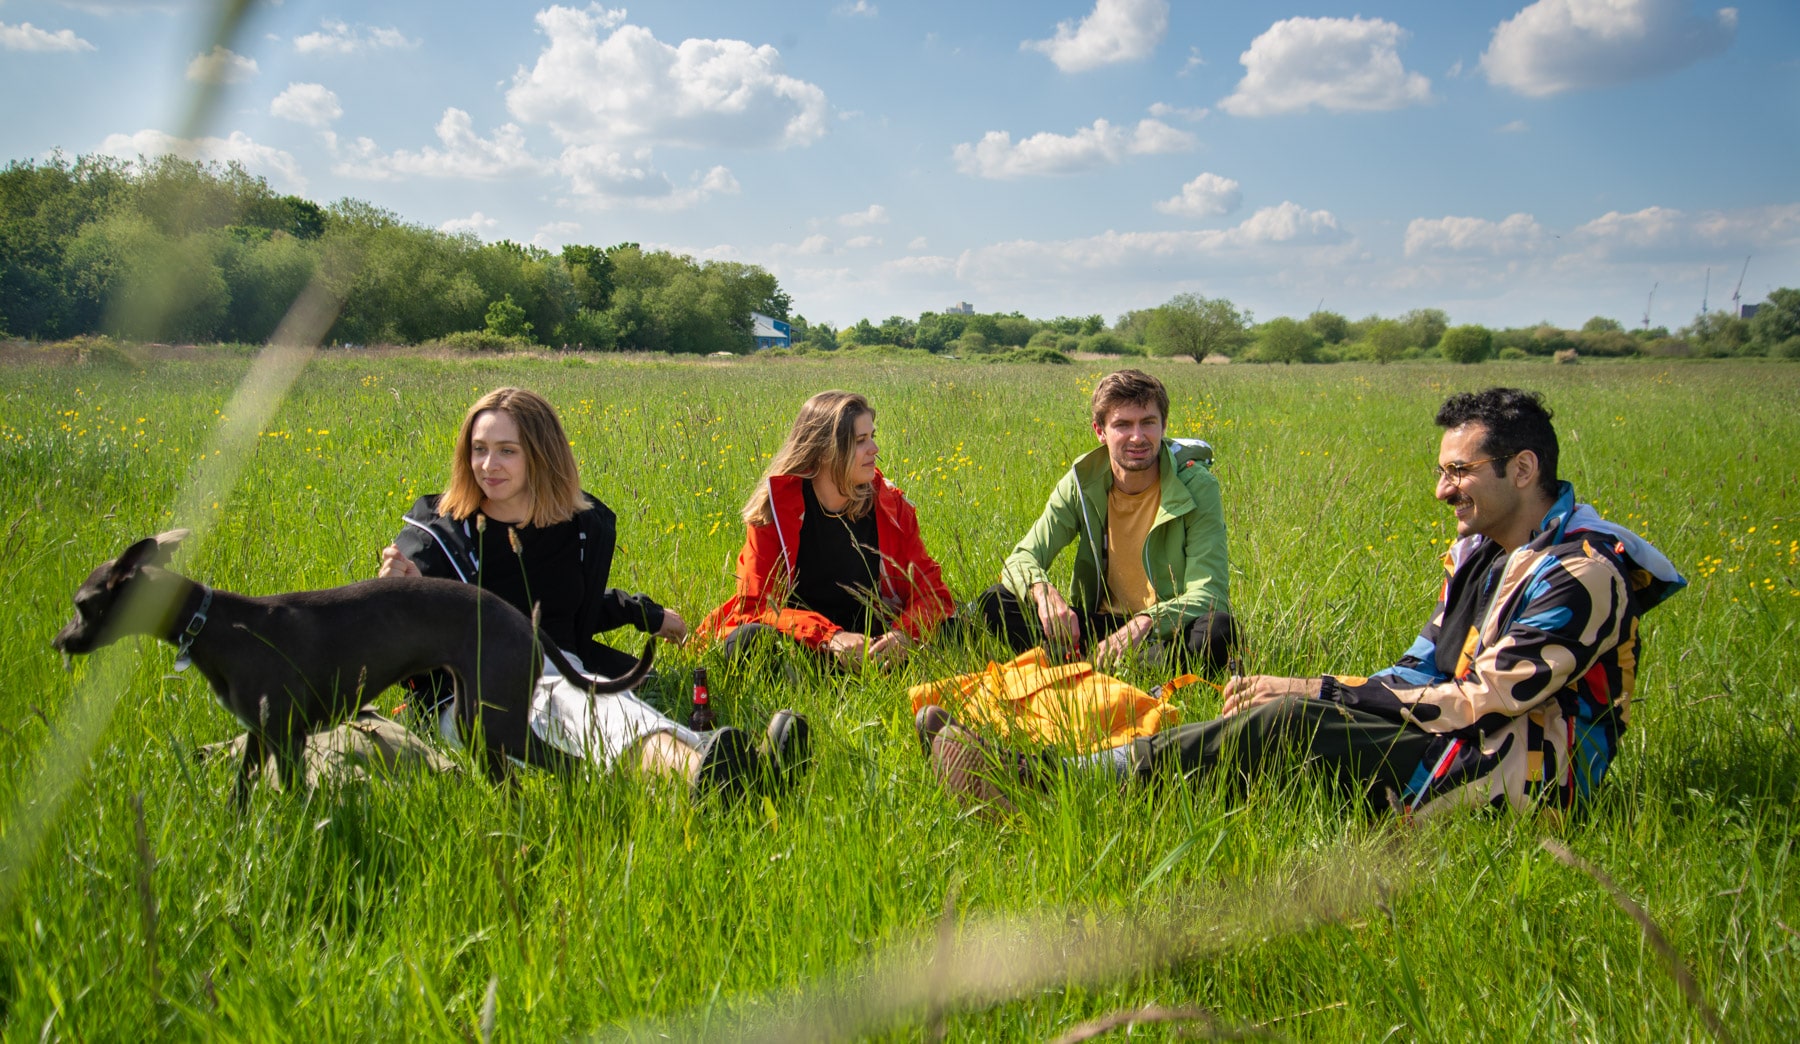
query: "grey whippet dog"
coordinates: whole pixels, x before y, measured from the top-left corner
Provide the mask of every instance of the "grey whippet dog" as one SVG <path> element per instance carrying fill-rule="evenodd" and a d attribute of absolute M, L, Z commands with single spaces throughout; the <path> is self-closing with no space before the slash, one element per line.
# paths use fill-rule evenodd
<path fill-rule="evenodd" d="M 654 637 L 631 672 L 612 681 L 584 675 L 525 615 L 496 595 L 473 585 L 443 579 L 390 577 L 319 590 L 254 597 L 214 589 L 163 568 L 188 530 L 175 530 L 136 542 L 91 573 L 75 593 L 76 616 L 52 641 L 64 655 L 85 654 L 132 634 L 150 634 L 178 646 L 177 666 L 196 665 L 226 709 L 243 722 L 249 733 L 233 796 L 240 807 L 247 801 L 251 778 L 274 753 L 284 788 L 292 791 L 302 779 L 301 758 L 308 733 L 347 719 L 370 696 L 413 675 L 444 668 L 455 680 L 454 718 L 464 739 L 479 738 L 487 772 L 496 781 L 506 778 L 510 757 L 540 767 L 571 768 L 575 759 L 533 736 L 528 713 L 541 667 L 540 648 L 566 677 L 597 694 L 621 692 L 643 680 L 654 658 Z"/>

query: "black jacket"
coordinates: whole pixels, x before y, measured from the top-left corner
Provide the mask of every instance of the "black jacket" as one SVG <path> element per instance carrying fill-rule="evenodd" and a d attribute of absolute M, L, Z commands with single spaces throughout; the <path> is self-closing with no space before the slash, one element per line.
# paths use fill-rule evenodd
<path fill-rule="evenodd" d="M 578 527 L 580 564 L 586 596 L 576 611 L 577 647 L 565 651 L 575 654 L 589 670 L 607 674 L 624 673 L 636 659 L 595 641 L 592 636 L 629 624 L 647 633 L 655 633 L 663 626 L 664 608 L 646 595 L 630 593 L 607 586 L 616 543 L 616 517 L 613 511 L 592 494 L 585 494 L 593 505 L 577 514 L 572 521 Z M 404 526 L 394 544 L 419 567 L 421 575 L 472 582 L 478 571 L 475 517 L 459 521 L 437 514 L 439 495 L 421 496 L 403 518 Z M 531 606 L 515 606 L 529 615 Z"/>

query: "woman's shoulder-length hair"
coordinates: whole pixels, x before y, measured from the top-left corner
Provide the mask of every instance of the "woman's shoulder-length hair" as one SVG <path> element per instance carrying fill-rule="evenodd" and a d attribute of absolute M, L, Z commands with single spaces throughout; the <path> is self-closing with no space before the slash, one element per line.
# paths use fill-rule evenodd
<path fill-rule="evenodd" d="M 473 403 L 465 416 L 456 441 L 449 487 L 439 501 L 438 514 L 461 521 L 480 509 L 484 495 L 471 467 L 473 428 L 480 415 L 495 410 L 505 412 L 517 426 L 526 468 L 526 484 L 531 496 L 530 526 L 543 527 L 569 520 L 592 504 L 582 493 L 577 465 L 563 427 L 552 405 L 536 392 L 509 387 L 494 390 Z"/>

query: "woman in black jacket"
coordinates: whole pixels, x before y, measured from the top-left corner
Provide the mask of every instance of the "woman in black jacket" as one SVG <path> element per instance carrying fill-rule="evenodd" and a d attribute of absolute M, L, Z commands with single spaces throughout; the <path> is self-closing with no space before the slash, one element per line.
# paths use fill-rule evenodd
<path fill-rule="evenodd" d="M 529 616 L 536 607 L 543 632 L 587 671 L 616 677 L 629 669 L 635 658 L 596 641 L 594 635 L 628 624 L 666 640 L 683 641 L 689 630 L 683 617 L 648 597 L 607 587 L 616 538 L 615 513 L 581 490 L 575 460 L 552 405 L 532 391 L 503 387 L 481 398 L 469 409 L 458 435 L 448 491 L 419 499 L 405 517 L 402 533 L 382 553 L 381 576 L 429 576 L 477 584 L 497 594 Z M 740 788 L 765 767 L 778 779 L 789 780 L 806 756 L 806 720 L 788 711 L 776 712 L 760 750 L 734 727 L 695 734 L 630 693 L 596 697 L 564 679 L 547 663 L 532 705 L 531 726 L 547 743 L 606 767 L 619 763 L 653 774 L 680 777 L 699 787 Z M 448 686 L 419 686 L 423 712 L 436 713 L 448 739 L 460 742 L 448 713 Z"/>

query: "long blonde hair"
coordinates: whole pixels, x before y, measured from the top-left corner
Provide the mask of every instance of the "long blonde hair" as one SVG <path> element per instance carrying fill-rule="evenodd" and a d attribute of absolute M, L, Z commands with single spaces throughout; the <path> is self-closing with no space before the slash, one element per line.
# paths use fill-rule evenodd
<path fill-rule="evenodd" d="M 473 426 L 482 414 L 495 409 L 506 413 L 518 426 L 526 468 L 525 476 L 533 507 L 528 523 L 538 528 L 566 521 L 591 505 L 581 490 L 577 466 L 566 435 L 554 408 L 543 397 L 529 390 L 507 387 L 485 394 L 467 412 L 457 438 L 452 463 L 449 489 L 439 498 L 438 514 L 461 521 L 478 511 L 485 497 L 471 465 Z"/>
<path fill-rule="evenodd" d="M 850 476 L 856 438 L 856 421 L 864 415 L 874 418 L 874 412 L 862 395 L 833 389 L 815 394 L 803 404 L 784 442 L 752 492 L 741 513 L 746 522 L 753 525 L 768 524 L 774 519 L 769 499 L 769 478 L 780 475 L 798 475 L 809 479 L 823 474 L 850 498 L 846 515 L 856 521 L 872 510 L 874 488 L 870 482 L 851 487 Z"/>

